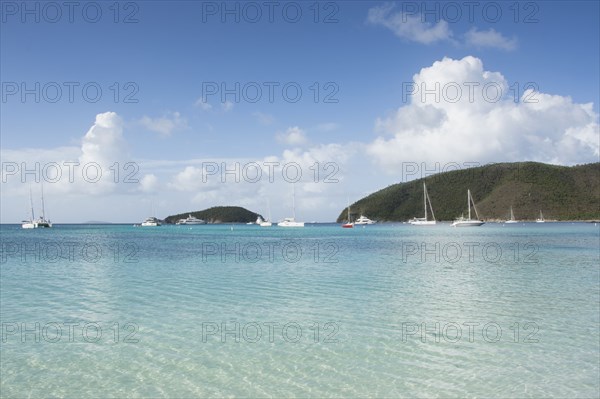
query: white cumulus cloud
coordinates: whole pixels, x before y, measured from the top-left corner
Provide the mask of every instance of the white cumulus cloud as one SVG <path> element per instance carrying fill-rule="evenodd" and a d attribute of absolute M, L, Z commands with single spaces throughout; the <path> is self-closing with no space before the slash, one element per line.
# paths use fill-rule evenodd
<path fill-rule="evenodd" d="M 188 127 L 187 120 L 183 118 L 179 112 L 172 112 L 164 116 L 156 118 L 152 118 L 148 116 L 144 116 L 140 119 L 140 123 L 146 128 L 151 131 L 156 132 L 164 136 L 170 136 L 174 131 L 184 129 Z"/>
<path fill-rule="evenodd" d="M 308 142 L 305 131 L 297 126 L 293 126 L 295 127 L 290 127 L 283 133 L 278 134 L 276 137 L 278 141 L 287 145 L 296 146 L 302 146 Z"/>
<path fill-rule="evenodd" d="M 508 82 L 500 72 L 485 71 L 481 59 L 469 56 L 459 60 L 445 58 L 422 70 L 413 77 L 413 88 L 409 104 L 401 107 L 393 114 L 376 120 L 376 130 L 383 135 L 367 145 L 367 152 L 376 164 L 391 173 L 396 173 L 404 162 L 416 161 L 439 162 L 473 162 L 518 161 L 529 160 L 554 163 L 569 164 L 598 161 L 599 134 L 598 116 L 593 110 L 592 104 L 577 104 L 567 97 L 526 90 L 516 103 L 509 90 Z"/>

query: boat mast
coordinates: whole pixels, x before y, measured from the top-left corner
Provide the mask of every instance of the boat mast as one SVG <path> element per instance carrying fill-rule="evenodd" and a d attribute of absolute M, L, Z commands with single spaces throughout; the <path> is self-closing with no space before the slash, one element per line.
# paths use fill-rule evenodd
<path fill-rule="evenodd" d="M 471 220 L 471 198 L 470 189 L 468 189 L 468 219 Z"/>
<path fill-rule="evenodd" d="M 426 187 L 425 190 L 426 196 L 428 203 L 429 201 L 429 205 L 433 220 L 435 221 L 435 217 L 431 202 L 430 198 L 427 191 L 426 192 Z"/>
<path fill-rule="evenodd" d="M 296 216 L 295 211 L 295 182 L 293 185 L 293 218 L 295 221 Z"/>
<path fill-rule="evenodd" d="M 427 196 L 426 185 L 424 181 L 423 185 L 424 189 L 424 211 L 425 213 L 424 218 L 426 222 L 427 220 Z"/>
<path fill-rule="evenodd" d="M 31 216 L 31 222 L 33 222 L 35 218 L 34 217 L 34 213 L 32 197 L 32 193 L 31 184 L 30 187 L 30 198 Z"/>
<path fill-rule="evenodd" d="M 350 223 L 351 222 L 350 217 L 350 212 L 349 197 L 347 200 L 347 215 L 348 223 Z"/>
<path fill-rule="evenodd" d="M 475 213 L 478 221 L 479 220 L 480 220 L 475 204 L 473 199 L 471 195 L 470 194 L 470 189 L 469 192 L 470 200 L 473 206 L 474 211 L 475 209 Z M 469 219 L 471 219 L 470 210 L 470 206 L 469 209 Z"/>
<path fill-rule="evenodd" d="M 41 189 L 41 196 L 42 212 L 41 219 L 45 220 L 45 214 L 44 199 L 43 188 L 43 184 L 42 182 Z"/>

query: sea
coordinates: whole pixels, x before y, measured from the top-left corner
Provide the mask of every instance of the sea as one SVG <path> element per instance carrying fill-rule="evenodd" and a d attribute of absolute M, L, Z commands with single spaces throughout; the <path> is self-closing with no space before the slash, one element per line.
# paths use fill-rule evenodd
<path fill-rule="evenodd" d="M 455 228 L 443 223 L 433 226 L 413 226 L 401 223 L 378 224 L 344 230 L 338 224 L 308 224 L 302 229 L 233 224 L 188 226 L 135 227 L 131 225 L 56 225 L 50 229 L 23 230 L 19 225 L 1 225 L 0 300 L 0 398 L 156 398 L 236 397 L 259 398 L 403 398 L 487 397 L 492 398 L 600 398 L 600 223 L 548 223 L 486 224 L 480 227 Z"/>

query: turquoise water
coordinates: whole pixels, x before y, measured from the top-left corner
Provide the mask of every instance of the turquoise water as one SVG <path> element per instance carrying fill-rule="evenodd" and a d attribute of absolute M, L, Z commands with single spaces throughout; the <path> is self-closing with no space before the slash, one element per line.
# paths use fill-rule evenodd
<path fill-rule="evenodd" d="M 241 225 L 141 228 L 129 226 L 57 225 L 51 230 L 23 230 L 18 226 L 1 225 L 2 259 L 0 266 L 0 320 L 2 325 L 0 397 L 421 397 L 600 397 L 600 324 L 599 226 L 587 223 L 512 224 L 487 224 L 479 228 L 423 227 L 394 224 L 341 229 L 338 225 L 308 225 L 303 229 L 264 228 Z"/>

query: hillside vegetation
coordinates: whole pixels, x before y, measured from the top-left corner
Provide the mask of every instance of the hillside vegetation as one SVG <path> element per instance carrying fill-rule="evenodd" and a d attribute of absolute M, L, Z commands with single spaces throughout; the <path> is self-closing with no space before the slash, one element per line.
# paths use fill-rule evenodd
<path fill-rule="evenodd" d="M 452 220 L 461 215 L 467 213 L 467 189 L 471 190 L 480 217 L 486 220 L 509 219 L 511 205 L 517 220 L 534 220 L 542 209 L 546 220 L 600 220 L 600 163 L 587 164 L 570 167 L 551 165 L 533 162 L 503 163 L 447 172 L 408 182 L 392 185 L 368 196 L 351 205 L 352 218 L 362 214 L 379 221 L 405 221 L 416 216 L 423 217 L 423 182 L 427 183 L 427 188 L 437 220 Z M 339 222 L 346 219 L 346 209 L 342 209 L 337 220 Z"/>
<path fill-rule="evenodd" d="M 235 206 L 218 206 L 199 211 L 194 211 L 182 213 L 175 215 L 168 216 L 165 220 L 166 223 L 175 223 L 180 219 L 187 218 L 190 214 L 195 217 L 204 220 L 209 223 L 246 223 L 255 221 L 259 215 L 244 208 Z"/>

